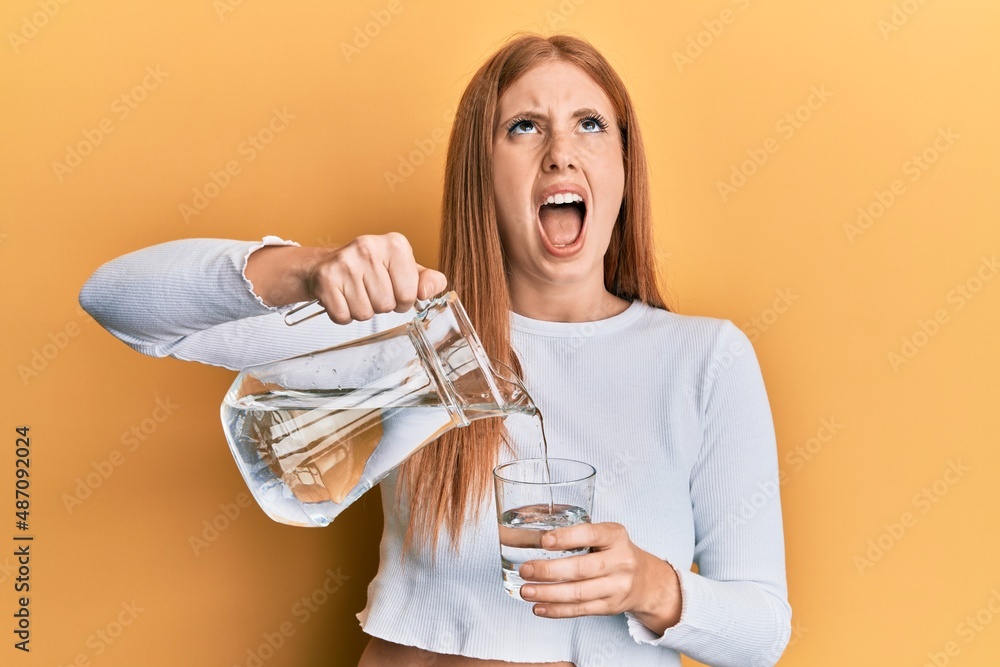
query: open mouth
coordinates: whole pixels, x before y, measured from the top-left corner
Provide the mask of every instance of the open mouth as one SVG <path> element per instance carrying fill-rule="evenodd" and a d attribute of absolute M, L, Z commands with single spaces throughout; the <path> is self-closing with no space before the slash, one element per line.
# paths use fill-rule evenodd
<path fill-rule="evenodd" d="M 572 248 L 581 238 L 586 218 L 586 204 L 580 195 L 572 193 L 566 193 L 549 197 L 548 201 L 540 206 L 538 213 L 541 232 L 548 244 L 557 250 Z"/>

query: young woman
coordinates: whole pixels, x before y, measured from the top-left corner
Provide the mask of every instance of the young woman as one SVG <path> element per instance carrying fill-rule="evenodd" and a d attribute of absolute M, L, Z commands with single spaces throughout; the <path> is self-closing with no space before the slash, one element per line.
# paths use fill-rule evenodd
<path fill-rule="evenodd" d="M 603 57 L 586 42 L 572 37 L 523 35 L 508 42 L 474 74 L 459 104 L 447 155 L 439 272 L 417 264 L 403 235 L 362 236 L 340 249 L 305 248 L 273 236 L 260 242 L 190 239 L 153 246 L 116 259 L 97 270 L 80 293 L 83 306 L 112 333 L 141 353 L 195 360 L 235 369 L 332 345 L 398 324 L 412 316 L 413 303 L 450 287 L 458 292 L 489 354 L 516 369 L 544 415 L 551 455 L 588 461 L 599 471 L 593 523 L 552 530 L 543 544 L 552 549 L 591 547 L 589 555 L 525 563 L 519 574 L 535 583 L 521 589 L 529 604 L 508 597 L 500 586 L 491 475 L 508 442 L 514 455 L 535 455 L 537 440 L 502 420 L 481 420 L 444 434 L 381 483 L 385 520 L 380 566 L 359 619 L 371 638 L 360 667 L 387 665 L 483 666 L 509 664 L 678 666 L 681 652 L 709 665 L 773 665 L 791 635 L 775 442 L 770 410 L 756 356 L 746 336 L 728 320 L 670 313 L 657 287 L 646 163 L 635 111 L 623 83 Z M 316 298 L 329 314 L 289 329 L 281 318 L 291 305 Z"/>

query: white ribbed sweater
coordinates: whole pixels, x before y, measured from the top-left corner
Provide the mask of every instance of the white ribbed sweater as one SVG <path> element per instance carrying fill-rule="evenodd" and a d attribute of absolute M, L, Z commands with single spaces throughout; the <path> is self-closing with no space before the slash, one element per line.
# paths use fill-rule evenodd
<path fill-rule="evenodd" d="M 433 651 L 515 662 L 571 661 L 579 667 L 680 665 L 679 652 L 710 665 L 742 667 L 774 665 L 789 640 L 791 611 L 787 596 L 776 446 L 770 410 L 756 356 L 747 337 L 728 320 L 677 315 L 635 301 L 625 312 L 588 324 L 541 321 L 511 313 L 512 343 L 524 366 L 526 387 L 545 416 L 550 456 L 584 460 L 598 469 L 593 520 L 623 523 L 634 544 L 670 562 L 679 576 L 683 602 L 680 622 L 658 637 L 629 614 L 546 620 L 532 615 L 529 604 L 512 599 L 501 589 L 497 530 L 492 499 L 466 523 L 457 557 L 443 539 L 433 567 L 429 553 L 414 553 L 401 568 L 401 548 L 408 512 L 394 512 L 395 473 L 381 483 L 385 521 L 378 574 L 369 586 L 367 607 L 357 615 L 367 634 Z M 80 304 L 111 333 L 140 353 L 195 361 L 236 369 L 330 346 L 402 323 L 413 315 L 391 313 L 341 327 L 321 316 L 289 329 L 281 317 L 290 307 L 270 308 L 255 295 L 243 272 L 248 255 L 263 245 L 290 243 L 274 236 L 258 242 L 194 238 L 161 244 L 119 257 L 99 268 L 80 291 Z M 537 456 L 537 431 L 529 418 L 512 416 L 506 422 L 521 456 Z"/>

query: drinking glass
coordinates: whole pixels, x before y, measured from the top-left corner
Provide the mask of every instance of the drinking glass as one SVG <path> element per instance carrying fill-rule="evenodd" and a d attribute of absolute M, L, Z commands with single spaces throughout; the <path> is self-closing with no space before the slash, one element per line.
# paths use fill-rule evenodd
<path fill-rule="evenodd" d="M 493 471 L 500 546 L 503 588 L 513 597 L 521 600 L 520 589 L 525 582 L 518 573 L 520 566 L 530 560 L 547 560 L 588 553 L 589 547 L 566 550 L 548 550 L 541 547 L 541 537 L 547 530 L 589 522 L 592 511 L 596 470 L 590 464 L 570 459 L 538 458 L 516 460 L 497 466 Z"/>

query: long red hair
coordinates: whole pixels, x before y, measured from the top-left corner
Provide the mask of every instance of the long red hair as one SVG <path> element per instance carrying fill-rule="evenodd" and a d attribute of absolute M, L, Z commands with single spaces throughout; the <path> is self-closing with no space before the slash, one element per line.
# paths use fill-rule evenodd
<path fill-rule="evenodd" d="M 450 136 L 445 172 L 440 245 L 440 268 L 458 294 L 488 354 L 522 375 L 523 371 L 510 342 L 510 296 L 496 215 L 492 173 L 492 138 L 501 96 L 520 76 L 538 64 L 555 59 L 579 66 L 603 89 L 612 102 L 622 141 L 625 180 L 623 201 L 604 260 L 605 287 L 611 293 L 628 301 L 639 300 L 653 307 L 669 310 L 660 291 L 652 228 L 647 163 L 634 107 L 623 83 L 606 59 L 585 40 L 566 35 L 518 34 L 486 61 L 471 79 L 459 103 Z M 477 513 L 492 488 L 491 473 L 508 435 L 501 419 L 480 419 L 466 427 L 451 430 L 410 458 L 402 467 L 397 502 L 408 495 L 410 516 L 404 544 L 428 541 L 435 552 L 441 528 L 447 528 L 456 549 L 467 512 Z"/>

